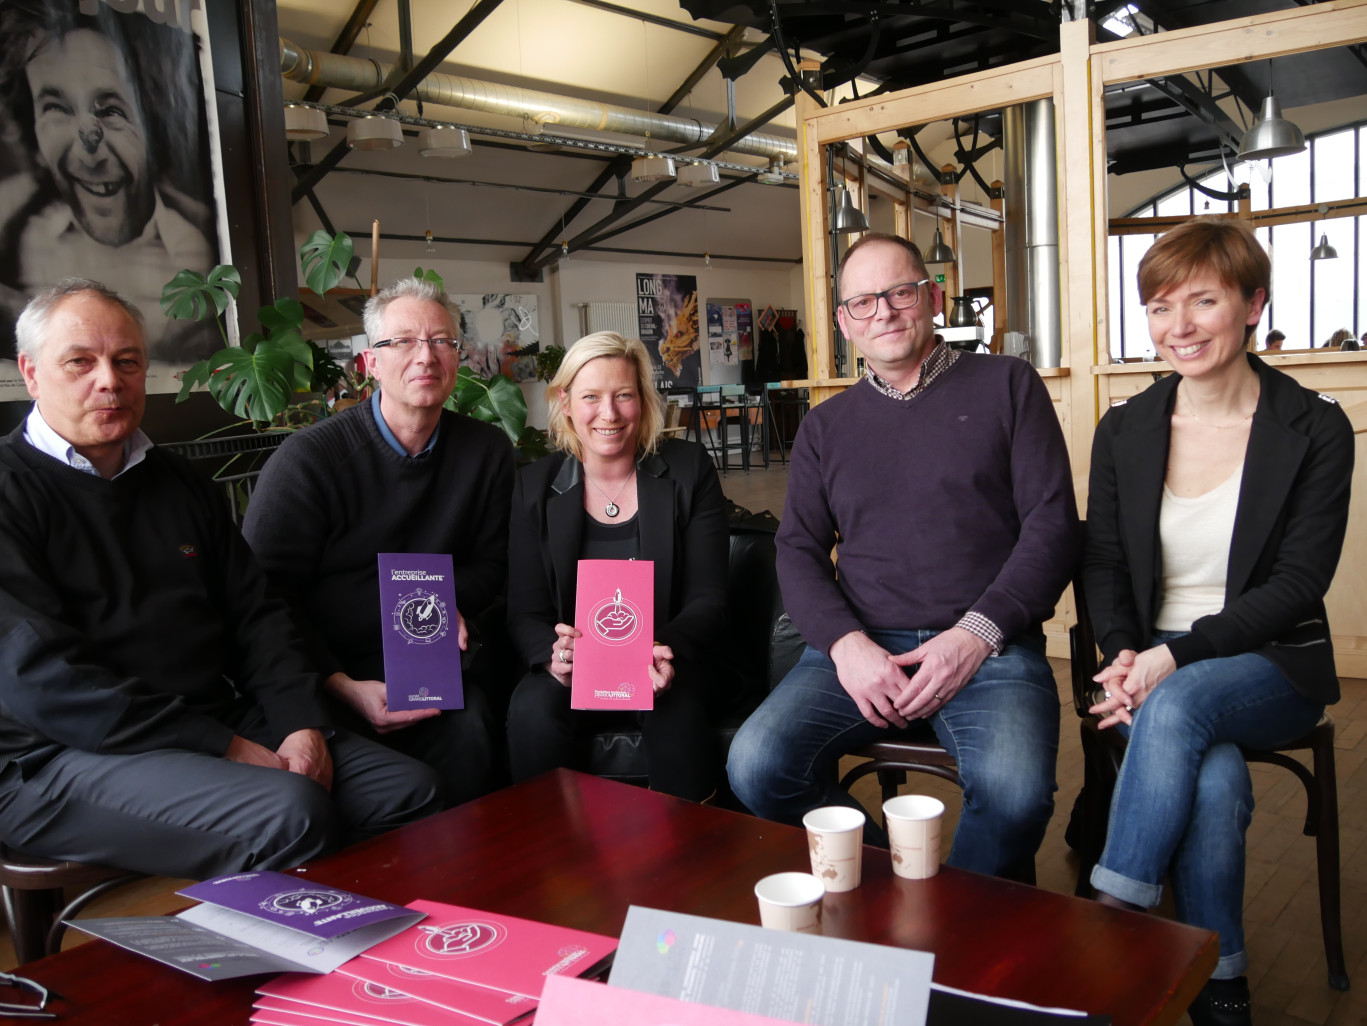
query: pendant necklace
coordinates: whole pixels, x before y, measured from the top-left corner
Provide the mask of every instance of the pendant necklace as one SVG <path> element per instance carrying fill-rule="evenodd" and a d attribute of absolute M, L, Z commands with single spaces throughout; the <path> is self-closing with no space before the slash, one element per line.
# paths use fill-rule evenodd
<path fill-rule="evenodd" d="M 619 489 L 616 496 L 610 498 L 605 491 L 585 473 L 585 477 L 607 501 L 603 512 L 610 518 L 616 518 L 621 511 L 615 499 L 620 498 L 625 489 L 631 482 L 635 475 L 635 467 L 633 471 Z"/>

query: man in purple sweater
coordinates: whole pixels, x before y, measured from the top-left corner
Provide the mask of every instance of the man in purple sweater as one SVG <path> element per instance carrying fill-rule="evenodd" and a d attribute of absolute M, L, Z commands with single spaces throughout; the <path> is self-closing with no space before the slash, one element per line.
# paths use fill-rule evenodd
<path fill-rule="evenodd" d="M 1078 525 L 1067 452 L 1050 399 L 1034 368 L 1020 359 L 956 352 L 935 340 L 932 320 L 943 304 L 914 243 L 871 233 L 850 248 L 839 271 L 839 326 L 867 361 L 866 379 L 811 411 L 795 439 L 784 516 L 777 538 L 779 576 L 788 612 L 808 645 L 800 661 L 742 728 L 731 747 L 728 771 L 735 794 L 757 815 L 792 823 L 819 805 L 858 805 L 837 783 L 838 758 L 871 742 L 930 727 L 957 762 L 964 804 L 948 864 L 1027 881 L 1052 811 L 1060 700 L 1044 651 L 1042 626 L 1070 578 L 1078 550 Z M 882 833 L 870 824 L 865 838 L 883 843 Z"/>

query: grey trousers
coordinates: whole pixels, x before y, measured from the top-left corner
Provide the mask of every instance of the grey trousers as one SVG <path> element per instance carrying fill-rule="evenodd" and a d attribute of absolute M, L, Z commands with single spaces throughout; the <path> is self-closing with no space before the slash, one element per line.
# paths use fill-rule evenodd
<path fill-rule="evenodd" d="M 108 865 L 146 874 L 200 879 L 251 869 L 283 869 L 430 814 L 442 808 L 436 774 L 425 765 L 343 730 L 336 730 L 328 742 L 334 765 L 332 793 L 305 776 L 181 750 L 162 750 L 132 755 L 102 755 L 67 749 L 25 779 L 13 763 L 0 774 L 0 839 L 28 854 Z"/>

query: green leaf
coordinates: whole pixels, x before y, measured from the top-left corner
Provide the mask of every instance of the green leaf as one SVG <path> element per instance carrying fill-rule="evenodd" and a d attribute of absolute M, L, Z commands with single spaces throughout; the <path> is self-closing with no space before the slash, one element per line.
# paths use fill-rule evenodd
<path fill-rule="evenodd" d="M 420 280 L 425 280 L 433 284 L 439 288 L 444 288 L 444 281 L 441 275 L 433 269 L 425 269 L 419 266 L 414 269 L 413 277 Z"/>
<path fill-rule="evenodd" d="M 230 302 L 237 297 L 241 284 L 240 274 L 232 265 L 217 265 L 207 275 L 187 269 L 179 271 L 163 288 L 160 304 L 163 311 L 169 318 L 199 320 L 222 314 Z"/>
<path fill-rule="evenodd" d="M 177 395 L 176 404 L 185 401 L 196 385 L 206 385 L 211 372 L 209 360 L 202 360 L 189 368 L 183 373 L 181 387 Z"/>
<path fill-rule="evenodd" d="M 321 297 L 338 284 L 353 256 L 354 248 L 352 240 L 344 232 L 331 237 L 325 230 L 317 229 L 300 247 L 300 256 L 306 284 L 313 292 Z"/>
<path fill-rule="evenodd" d="M 243 340 L 243 346 L 224 349 L 186 371 L 177 401 L 183 400 L 197 383 L 204 385 L 220 406 L 237 416 L 259 422 L 272 422 L 289 406 L 294 392 L 300 388 L 307 389 L 312 373 L 312 355 L 308 345 L 297 332 L 287 332 L 279 338 L 269 340 L 255 333 Z"/>
<path fill-rule="evenodd" d="M 500 426 L 516 446 L 526 426 L 527 409 L 525 397 L 520 387 L 504 375 L 498 374 L 488 381 L 477 376 L 467 367 L 461 367 L 453 393 L 445 405 L 463 414 Z"/>
<path fill-rule="evenodd" d="M 258 317 L 268 336 L 274 337 L 278 334 L 292 330 L 297 332 L 303 327 L 304 319 L 303 307 L 296 298 L 282 297 L 271 306 L 262 306 L 258 312 Z"/>

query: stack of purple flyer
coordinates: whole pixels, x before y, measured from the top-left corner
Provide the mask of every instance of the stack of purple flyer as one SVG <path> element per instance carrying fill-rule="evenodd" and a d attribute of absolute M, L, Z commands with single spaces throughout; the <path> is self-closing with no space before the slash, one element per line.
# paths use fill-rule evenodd
<path fill-rule="evenodd" d="M 132 917 L 69 920 L 70 926 L 206 980 L 226 979 L 261 973 L 298 972 L 329 973 L 348 960 L 424 918 L 424 913 L 281 873 L 264 871 L 218 877 L 176 892 L 204 903 L 172 916 Z"/>

